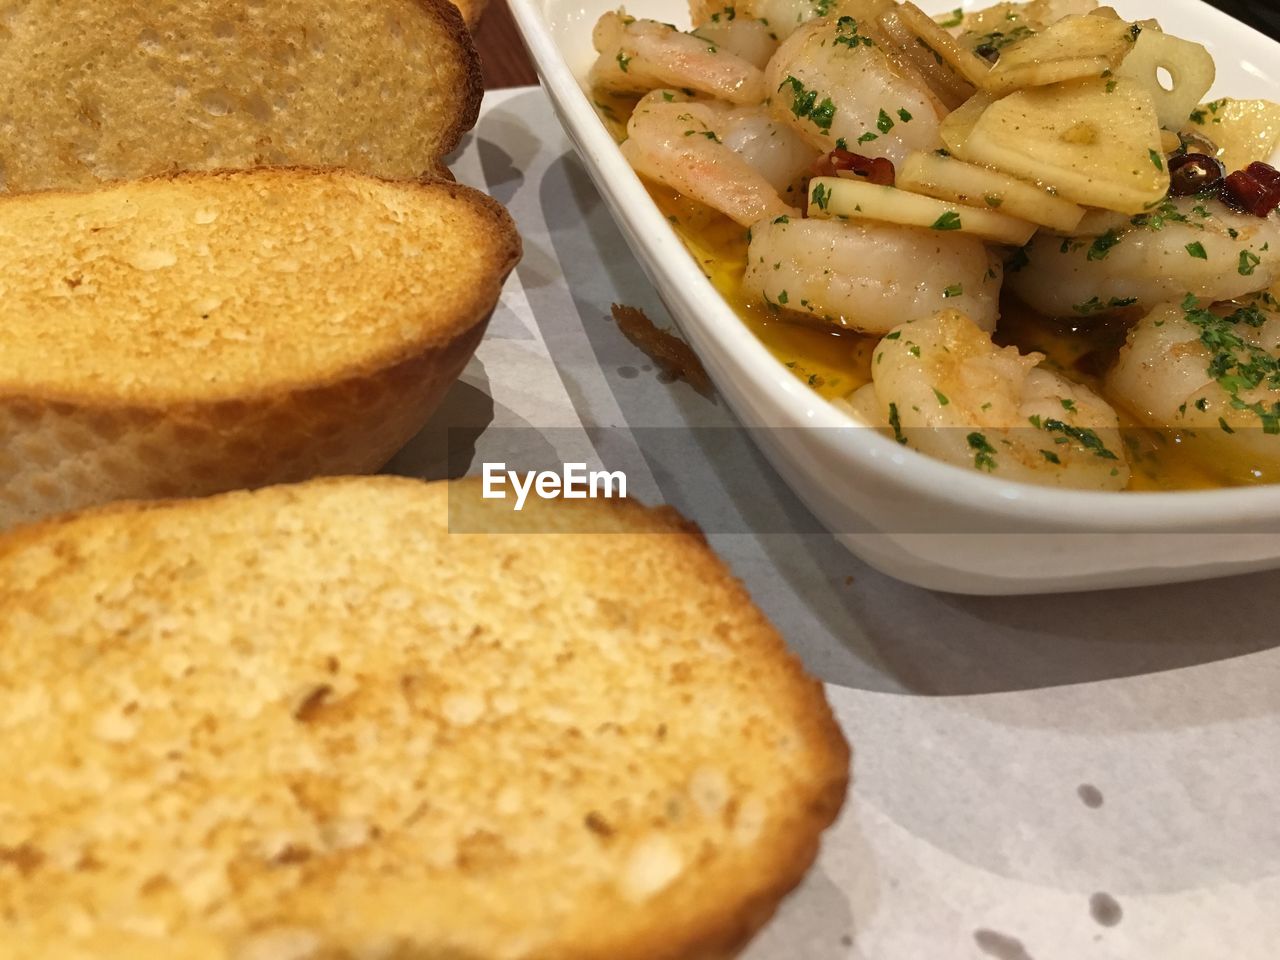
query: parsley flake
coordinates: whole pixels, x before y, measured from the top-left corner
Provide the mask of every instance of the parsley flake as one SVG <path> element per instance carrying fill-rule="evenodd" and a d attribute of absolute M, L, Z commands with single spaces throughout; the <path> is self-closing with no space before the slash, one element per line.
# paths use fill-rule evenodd
<path fill-rule="evenodd" d="M 1087 255 L 1088 261 L 1097 261 L 1104 260 L 1109 254 L 1112 248 L 1121 242 L 1121 235 L 1112 228 L 1096 238 L 1089 248 Z"/>
<path fill-rule="evenodd" d="M 997 465 L 995 458 L 996 450 L 988 441 L 984 434 L 977 432 L 973 432 L 966 437 L 969 448 L 975 451 L 974 463 L 975 468 L 993 472 Z"/>
<path fill-rule="evenodd" d="M 901 427 L 898 409 L 895 403 L 890 403 L 888 420 L 890 425 L 893 430 L 895 438 L 900 444 L 907 445 L 907 439 L 903 433 Z"/>

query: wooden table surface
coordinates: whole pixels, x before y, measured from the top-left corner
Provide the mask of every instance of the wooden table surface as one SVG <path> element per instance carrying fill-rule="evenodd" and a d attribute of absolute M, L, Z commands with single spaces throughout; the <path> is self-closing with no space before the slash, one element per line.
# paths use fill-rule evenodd
<path fill-rule="evenodd" d="M 486 90 L 532 84 L 536 84 L 538 80 L 505 0 L 490 0 L 489 5 L 483 16 L 479 30 L 475 33 L 475 41 L 481 58 Z"/>
<path fill-rule="evenodd" d="M 506 0 L 491 0 L 475 38 L 482 60 L 486 89 L 494 89 L 538 83 L 537 78 L 509 11 Z M 1280 4 L 1275 0 L 1209 0 L 1212 4 L 1280 40 Z"/>

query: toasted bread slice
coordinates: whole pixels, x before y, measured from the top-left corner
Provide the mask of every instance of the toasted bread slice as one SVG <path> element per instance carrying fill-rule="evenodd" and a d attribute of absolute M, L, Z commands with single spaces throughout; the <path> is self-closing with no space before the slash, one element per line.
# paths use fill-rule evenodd
<path fill-rule="evenodd" d="M 511 222 L 498 203 L 469 188 L 443 181 L 391 183 L 348 172 L 264 169 L 124 183 L 81 194 L 46 193 L 0 198 L 0 526 L 113 499 L 193 495 L 327 474 L 375 471 L 420 428 L 474 351 L 521 245 Z"/>
<path fill-rule="evenodd" d="M 482 92 L 478 58 L 458 10 L 444 0 L 313 0 L 149 2 L 126 0 L 27 0 L 0 15 L 0 192 L 87 188 L 104 181 L 173 172 L 268 165 L 340 166 L 388 178 L 411 178 L 441 169 L 441 159 L 475 122 Z"/>
<path fill-rule="evenodd" d="M 522 513 L 480 495 L 480 486 L 379 477 L 317 481 L 195 501 L 115 506 L 22 529 L 0 540 L 0 716 L 10 777 L 0 778 L 0 952 L 30 960 L 453 958 L 460 960 L 707 960 L 732 956 L 801 879 L 845 797 L 849 755 L 823 694 L 700 536 L 672 513 L 601 501 L 530 502 Z M 487 532 L 450 534 L 450 524 Z"/>

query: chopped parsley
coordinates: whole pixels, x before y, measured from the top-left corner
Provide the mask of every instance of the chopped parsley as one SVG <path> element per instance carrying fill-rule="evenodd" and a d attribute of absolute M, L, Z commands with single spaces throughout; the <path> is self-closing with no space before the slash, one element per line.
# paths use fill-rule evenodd
<path fill-rule="evenodd" d="M 1061 465 L 1061 461 L 1057 454 L 1049 450 L 1040 449 L 1040 452 L 1044 459 L 1050 463 L 1057 465 Z"/>
<path fill-rule="evenodd" d="M 993 54 L 1009 45 L 1032 36 L 1036 32 L 1024 25 L 1018 25 L 1008 32 L 994 31 L 976 38 L 973 44 L 975 51 L 990 50 Z M 983 54 L 979 52 L 979 57 Z"/>
<path fill-rule="evenodd" d="M 1256 268 L 1261 262 L 1261 258 L 1250 251 L 1244 249 L 1240 254 L 1238 273 L 1243 276 L 1252 276 Z"/>
<path fill-rule="evenodd" d="M 876 125 L 878 130 L 882 133 L 888 133 L 895 125 L 893 120 L 883 108 L 880 108 Z"/>
<path fill-rule="evenodd" d="M 893 430 L 895 438 L 899 443 L 904 445 L 908 442 L 901 429 L 900 419 L 896 403 L 890 403 L 888 420 L 890 425 Z"/>
<path fill-rule="evenodd" d="M 949 286 L 944 289 L 943 295 L 944 299 L 948 299 L 958 297 L 963 295 L 963 285 L 958 283 Z"/>
<path fill-rule="evenodd" d="M 933 391 L 938 402 L 939 406 L 946 406 L 950 403 L 949 398 L 935 387 Z"/>
<path fill-rule="evenodd" d="M 975 452 L 974 461 L 975 468 L 985 470 L 989 472 L 994 471 L 997 465 L 995 458 L 996 450 L 988 441 L 984 434 L 977 432 L 972 432 L 967 437 L 968 446 Z"/>
<path fill-rule="evenodd" d="M 998 194 L 985 194 L 984 199 L 985 203 L 990 207 L 995 208 L 1002 206 L 1003 202 L 1003 197 Z"/>
<path fill-rule="evenodd" d="M 831 189 L 820 183 L 814 185 L 811 197 L 811 202 L 817 207 L 822 210 L 826 210 L 831 196 Z"/>
<path fill-rule="evenodd" d="M 796 117 L 810 120 L 819 130 L 828 131 L 833 121 L 836 109 L 830 97 L 826 97 L 819 104 L 817 91 L 807 89 L 802 82 L 793 76 L 788 76 L 778 88 L 779 92 L 790 85 L 792 91 L 793 99 L 791 110 Z"/>
<path fill-rule="evenodd" d="M 822 131 L 829 131 L 834 119 L 836 109 L 832 100 L 828 97 L 822 100 L 813 110 L 810 116 L 811 122 Z"/>
<path fill-rule="evenodd" d="M 1208 260 L 1207 253 L 1202 243 L 1198 241 L 1186 245 L 1185 249 L 1190 256 L 1197 259 Z"/>
<path fill-rule="evenodd" d="M 857 140 L 857 144 L 864 144 L 878 139 L 878 134 L 868 131 L 860 136 Z"/>
<path fill-rule="evenodd" d="M 958 230 L 962 228 L 962 224 L 961 215 L 955 211 L 948 211 L 943 214 L 932 224 L 931 229 L 942 231 L 947 231 Z"/>
<path fill-rule="evenodd" d="M 904 108 L 899 108 L 897 112 L 899 119 L 904 123 L 908 123 L 912 121 L 913 115 Z"/>
<path fill-rule="evenodd" d="M 1134 297 L 1121 298 L 1113 297 L 1104 302 L 1096 295 L 1090 299 L 1080 304 L 1073 305 L 1072 310 L 1079 315 L 1085 316 L 1111 309 L 1117 309 L 1131 306 L 1136 303 L 1138 298 Z"/>
<path fill-rule="evenodd" d="M 1162 230 L 1167 222 L 1181 223 L 1199 230 L 1204 230 L 1203 224 L 1196 223 L 1180 212 L 1175 204 L 1167 200 L 1163 200 L 1154 205 L 1153 212 L 1135 216 L 1130 219 L 1130 223 L 1134 226 L 1148 229 L 1154 232 Z"/>
<path fill-rule="evenodd" d="M 948 29 L 960 26 L 964 22 L 965 16 L 964 12 L 962 8 L 956 8 L 944 19 L 938 21 L 940 26 Z"/>
<path fill-rule="evenodd" d="M 1267 319 L 1256 306 L 1248 305 L 1224 316 L 1197 307 L 1198 299 L 1189 293 L 1182 306 L 1186 319 L 1200 331 L 1199 340 L 1211 354 L 1207 372 L 1229 396 L 1231 408 L 1253 412 L 1260 419 L 1265 434 L 1280 434 L 1280 400 L 1267 405 L 1260 401 L 1248 403 L 1240 397 L 1241 393 L 1263 387 L 1273 391 L 1280 391 L 1280 360 L 1241 337 L 1236 326 L 1261 327 Z"/>
<path fill-rule="evenodd" d="M 623 51 L 619 50 L 616 56 L 616 60 L 620 68 L 624 72 L 628 72 L 628 66 L 631 60 L 631 58 L 625 55 Z"/>
<path fill-rule="evenodd" d="M 1199 107 L 1190 114 L 1191 121 L 1199 125 L 1204 125 L 1208 120 L 1210 115 L 1216 115 L 1223 106 L 1228 102 L 1228 98 L 1223 98 L 1205 104 Z M 1215 116 L 1212 122 L 1221 124 L 1223 118 Z"/>
<path fill-rule="evenodd" d="M 1112 248 L 1121 242 L 1121 235 L 1112 228 L 1096 238 L 1090 246 L 1087 255 L 1088 261 L 1097 261 L 1104 260 L 1109 254 Z"/>
<path fill-rule="evenodd" d="M 1064 443 L 1072 439 L 1086 450 L 1103 459 L 1118 460 L 1117 455 L 1108 449 L 1094 430 L 1075 426 L 1054 418 L 1043 419 L 1036 414 L 1028 419 L 1035 428 L 1051 433 L 1060 433 L 1064 438 L 1055 442 Z"/>
<path fill-rule="evenodd" d="M 874 41 L 870 37 L 859 34 L 857 21 L 853 17 L 843 16 L 837 20 L 836 31 L 836 37 L 832 40 L 833 45 L 843 45 L 851 49 L 855 49 L 859 46 L 874 46 Z"/>
<path fill-rule="evenodd" d="M 1154 149 L 1149 149 L 1149 156 L 1153 164 L 1157 170 L 1164 171 L 1164 157 Z"/>

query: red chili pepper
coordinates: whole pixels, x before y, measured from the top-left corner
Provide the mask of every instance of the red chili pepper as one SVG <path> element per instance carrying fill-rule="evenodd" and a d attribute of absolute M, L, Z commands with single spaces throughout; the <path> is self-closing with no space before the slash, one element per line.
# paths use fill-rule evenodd
<path fill-rule="evenodd" d="M 883 158 L 871 158 L 856 154 L 845 149 L 837 148 L 817 159 L 812 169 L 812 176 L 837 176 L 843 171 L 852 172 L 858 178 L 874 184 L 889 186 L 894 185 L 896 177 L 895 165 L 890 160 Z"/>
<path fill-rule="evenodd" d="M 1233 172 L 1226 178 L 1222 196 L 1225 202 L 1232 207 L 1259 217 L 1266 217 L 1280 207 L 1280 171 L 1266 163 L 1253 162 L 1245 170 Z"/>
<path fill-rule="evenodd" d="M 1280 182 L 1280 171 L 1269 164 L 1264 162 L 1255 161 L 1246 168 L 1246 172 L 1250 173 L 1258 179 L 1268 183 L 1270 185 Z"/>

